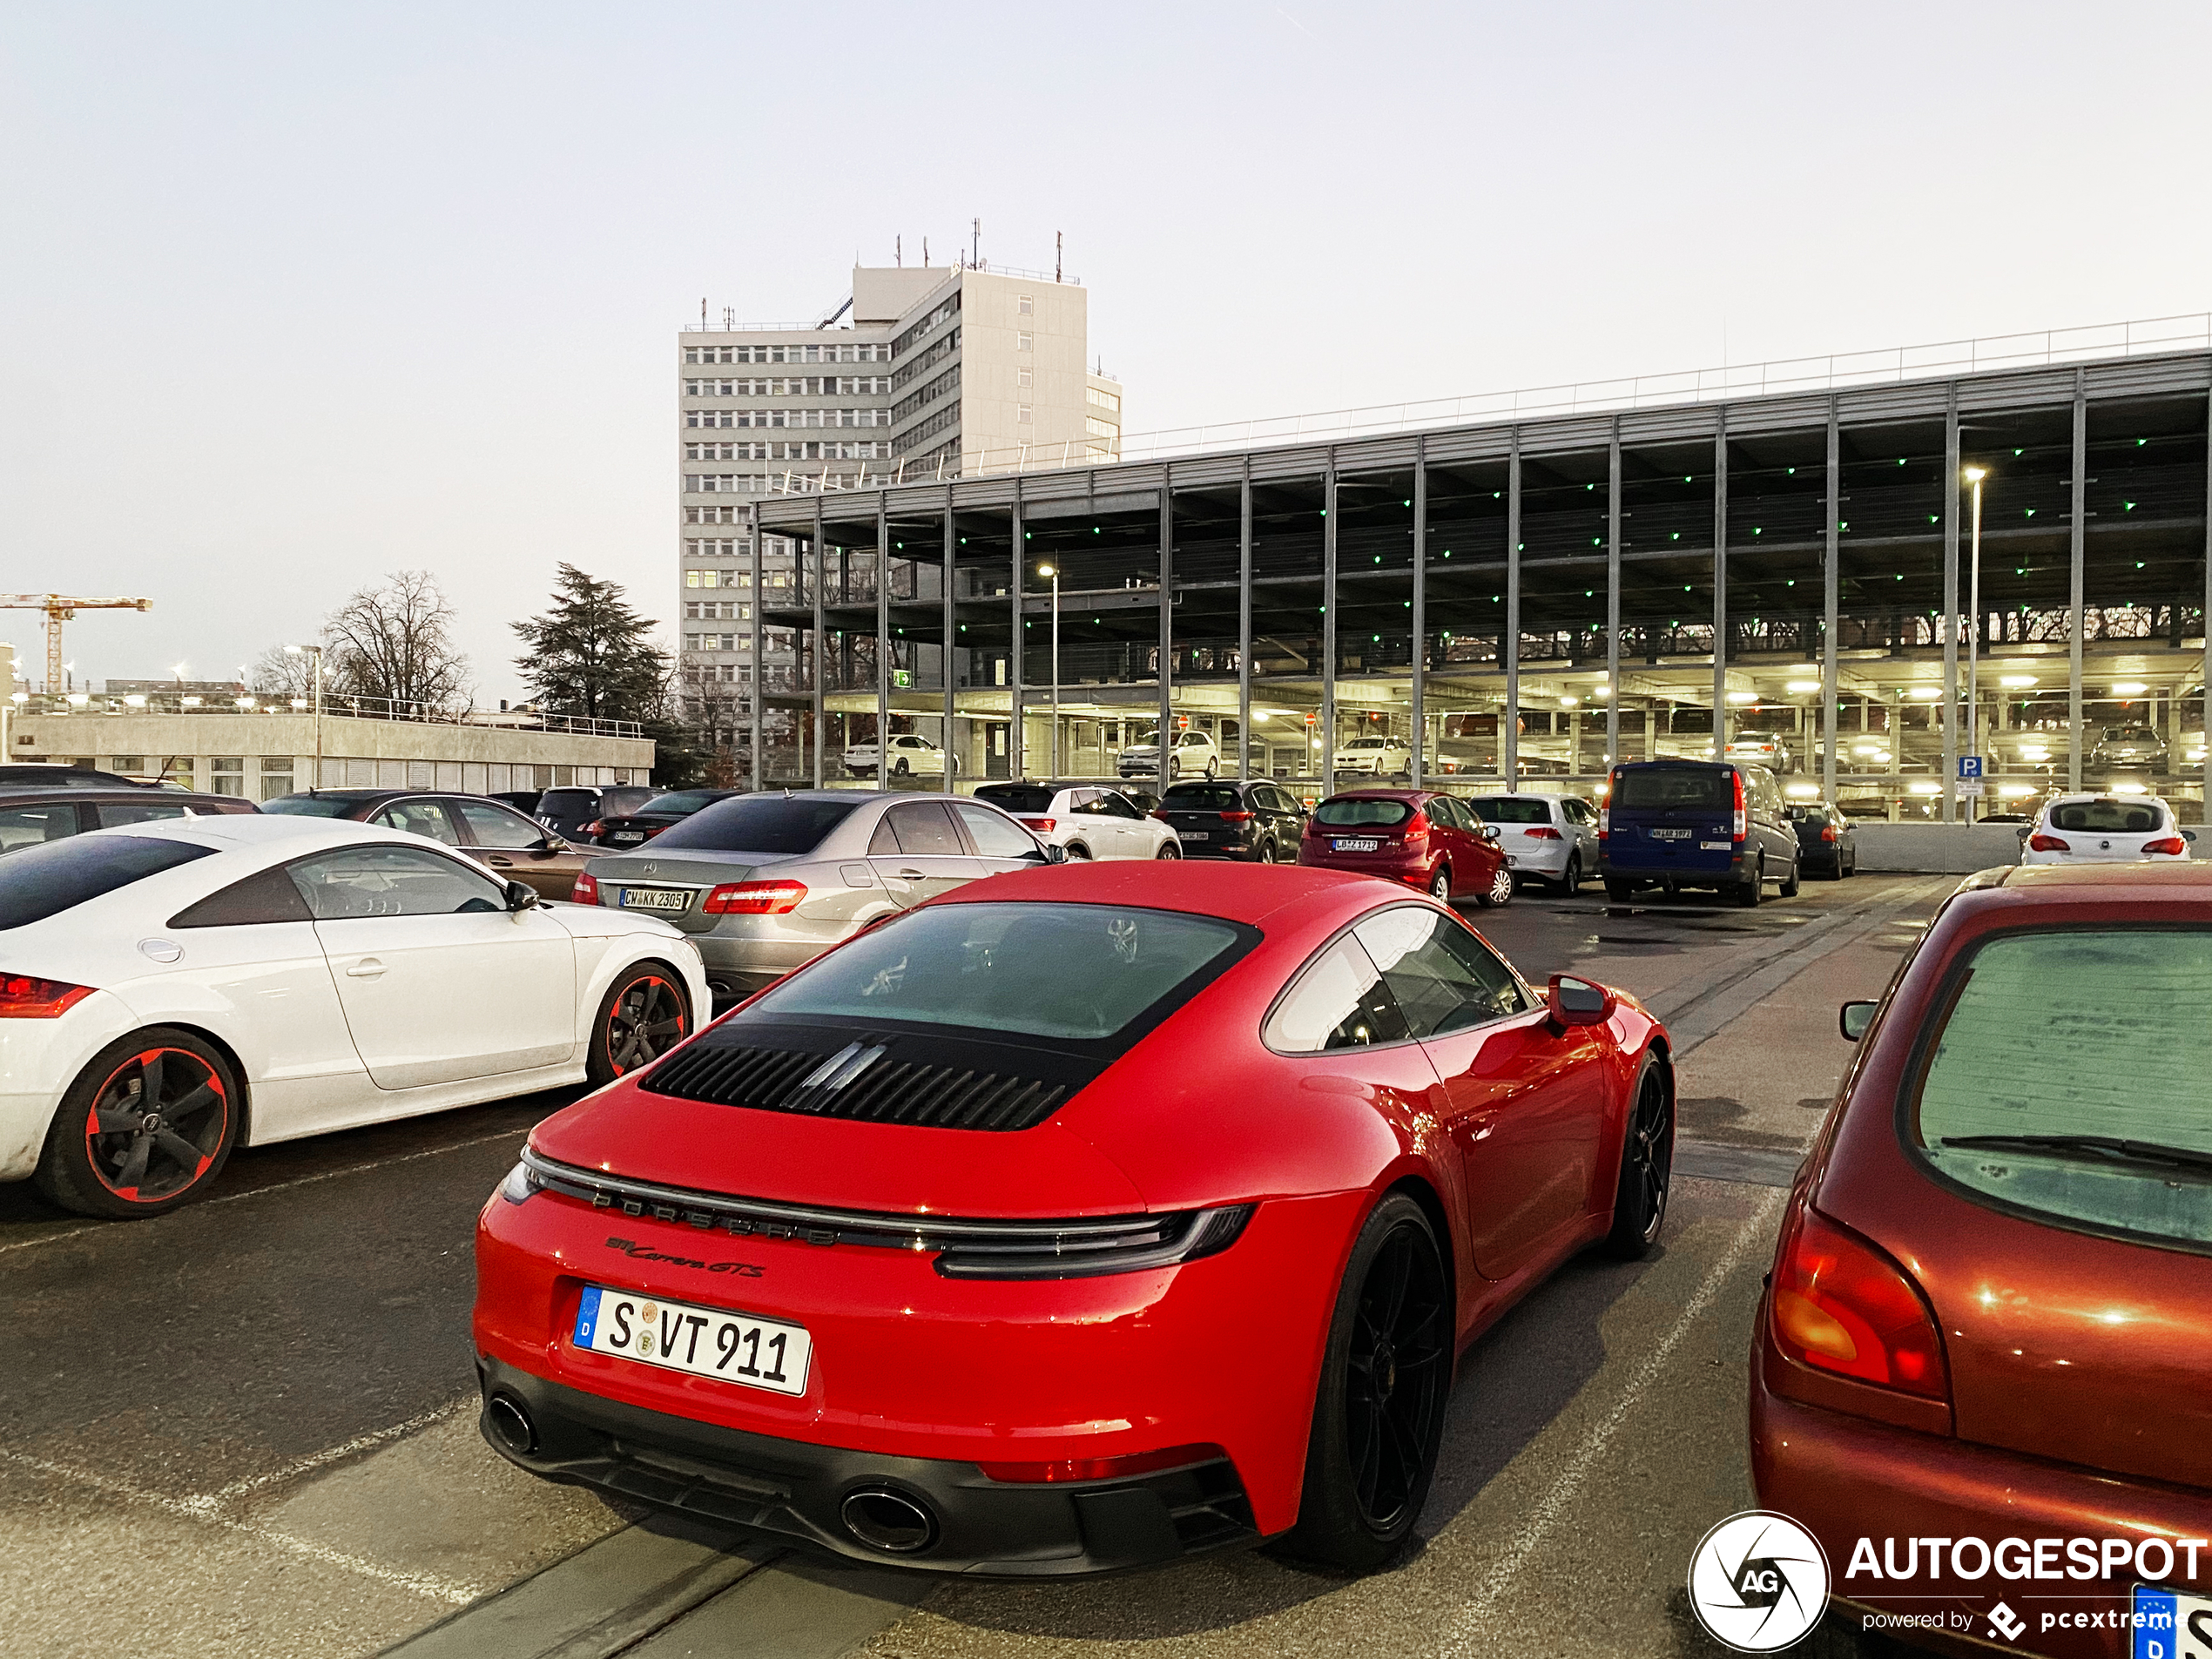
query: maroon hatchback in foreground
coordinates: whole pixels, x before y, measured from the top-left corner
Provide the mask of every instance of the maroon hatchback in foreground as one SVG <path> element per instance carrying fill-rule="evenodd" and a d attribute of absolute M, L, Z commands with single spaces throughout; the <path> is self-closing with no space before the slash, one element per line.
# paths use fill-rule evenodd
<path fill-rule="evenodd" d="M 1973 877 L 1946 903 L 1879 1003 L 1846 1003 L 1842 1023 L 1864 1045 L 1789 1200 L 1770 1284 L 1755 1323 L 1750 1390 L 1750 1447 L 1759 1504 L 1807 1526 L 1825 1548 L 1834 1597 L 1826 1652 L 1848 1650 L 1870 1627 L 1896 1637 L 2055 1656 L 2183 1656 L 2212 1649 L 2212 868 L 2193 865 L 2020 867 Z"/>
<path fill-rule="evenodd" d="M 1472 897 L 1484 907 L 1509 904 L 1515 888 L 1495 828 L 1484 824 L 1461 800 L 1445 793 L 1416 789 L 1372 788 L 1340 792 L 1320 803 L 1305 826 L 1296 860 L 1301 865 L 1375 875 L 1422 889 L 1441 901 Z"/>

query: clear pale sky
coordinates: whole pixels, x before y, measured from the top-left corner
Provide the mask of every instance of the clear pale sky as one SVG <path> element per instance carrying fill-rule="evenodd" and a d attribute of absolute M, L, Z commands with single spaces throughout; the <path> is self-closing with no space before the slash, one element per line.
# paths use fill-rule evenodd
<path fill-rule="evenodd" d="M 2212 308 L 2208 10 L 2201 4 L 1490 5 L 1205 4 L 842 6 L 73 3 L 8 7 L 0 64 L 0 589 L 151 595 L 152 615 L 87 615 L 69 635 L 79 677 L 225 676 L 270 644 L 304 637 L 348 590 L 401 566 L 430 568 L 455 598 L 482 698 L 517 694 L 508 621 L 537 609 L 562 559 L 619 581 L 665 623 L 675 601 L 674 332 L 707 301 L 751 321 L 816 317 L 843 296 L 852 260 L 950 254 L 980 215 L 987 259 L 1049 267 L 1055 230 L 1091 293 L 1092 351 L 1128 383 L 1130 430 Z M 35 616 L 5 612 L 0 637 L 36 657 Z"/>

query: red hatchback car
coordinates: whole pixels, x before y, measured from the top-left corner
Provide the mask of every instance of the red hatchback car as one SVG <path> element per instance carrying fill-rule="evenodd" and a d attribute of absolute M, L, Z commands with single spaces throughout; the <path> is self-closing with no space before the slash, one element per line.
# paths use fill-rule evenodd
<path fill-rule="evenodd" d="M 1316 807 L 1300 841 L 1298 864 L 1382 877 L 1424 889 L 1440 900 L 1472 897 L 1484 907 L 1509 904 L 1515 891 L 1511 870 L 1498 844 L 1499 835 L 1455 796 L 1425 790 L 1372 788 L 1336 793 Z"/>
<path fill-rule="evenodd" d="M 1973 878 L 1946 904 L 1879 1004 L 1845 1004 L 1844 1026 L 1864 1044 L 1791 1196 L 1754 1339 L 1750 1433 L 1759 1502 L 1811 1529 L 1827 1553 L 1840 1626 L 1864 1629 L 1867 1614 L 1946 1616 L 1979 1642 L 2052 1656 L 2185 1655 L 2212 1649 L 2212 873 L 2201 865 L 2017 867 Z"/>
<path fill-rule="evenodd" d="M 652 1066 L 546 1120 L 479 1221 L 475 1332 L 487 1440 L 523 1468 L 874 1562 L 1032 1578 L 1143 1566 L 1267 1538 L 1345 1570 L 1374 1568 L 1406 1543 L 1429 1483 L 1457 1354 L 1565 1257 L 1596 1242 L 1641 1255 L 1662 1224 L 1672 1157 L 1673 1088 L 1665 1032 L 1629 997 L 1574 980 L 1534 988 L 1444 906 L 1335 873 L 1143 861 L 1070 865 L 978 880 L 833 948 Z"/>

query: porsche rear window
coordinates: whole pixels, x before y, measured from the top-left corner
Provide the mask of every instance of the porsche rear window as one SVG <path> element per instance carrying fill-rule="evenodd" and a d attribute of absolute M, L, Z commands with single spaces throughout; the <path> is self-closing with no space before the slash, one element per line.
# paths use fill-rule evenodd
<path fill-rule="evenodd" d="M 98 833 L 25 846 L 0 860 L 0 931 L 42 921 L 152 875 L 212 854 L 216 849 L 180 840 Z"/>
<path fill-rule="evenodd" d="M 1998 935 L 1975 952 L 1937 1034 L 1910 1116 L 1910 1136 L 1928 1163 L 1961 1187 L 2036 1216 L 2195 1246 L 2212 1246 L 2212 1103 L 2202 1082 L 2212 1071 L 2212 928 L 2083 928 Z"/>
<path fill-rule="evenodd" d="M 2148 833 L 2162 826 L 2163 809 L 2153 804 L 2101 799 L 2056 806 L 2049 813 L 2052 828 L 2079 833 Z"/>
<path fill-rule="evenodd" d="M 1388 799 L 1348 798 L 1325 801 L 1314 812 L 1314 822 L 1330 827 L 1375 826 L 1386 827 L 1402 824 L 1413 815 L 1413 808 L 1403 801 Z"/>
<path fill-rule="evenodd" d="M 909 1022 L 1036 1037 L 1091 1041 L 1115 1037 L 1146 1016 L 1163 1017 L 1224 967 L 1255 934 L 1226 921 L 1181 913 L 1112 906 L 988 903 L 944 904 L 916 910 L 821 957 L 758 999 L 746 1013 L 779 1020 L 819 1018 Z"/>
<path fill-rule="evenodd" d="M 1550 807 L 1544 800 L 1526 797 L 1483 797 L 1471 799 L 1466 804 L 1485 822 L 1499 824 L 1541 825 L 1551 823 Z"/>

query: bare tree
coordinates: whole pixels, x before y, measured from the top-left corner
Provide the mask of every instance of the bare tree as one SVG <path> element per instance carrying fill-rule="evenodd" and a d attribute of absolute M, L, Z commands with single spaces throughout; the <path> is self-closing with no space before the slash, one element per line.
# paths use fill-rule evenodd
<path fill-rule="evenodd" d="M 260 695 L 286 698 L 307 697 L 313 692 L 314 659 L 308 653 L 291 653 L 281 644 L 268 648 L 255 659 L 249 671 L 249 689 Z M 330 689 L 326 674 L 326 691 Z"/>
<path fill-rule="evenodd" d="M 467 706 L 473 691 L 466 658 L 454 645 L 450 629 L 456 613 L 428 571 L 404 570 L 389 575 L 381 585 L 358 590 L 325 620 L 325 691 L 421 704 L 438 711 L 456 712 Z"/>

